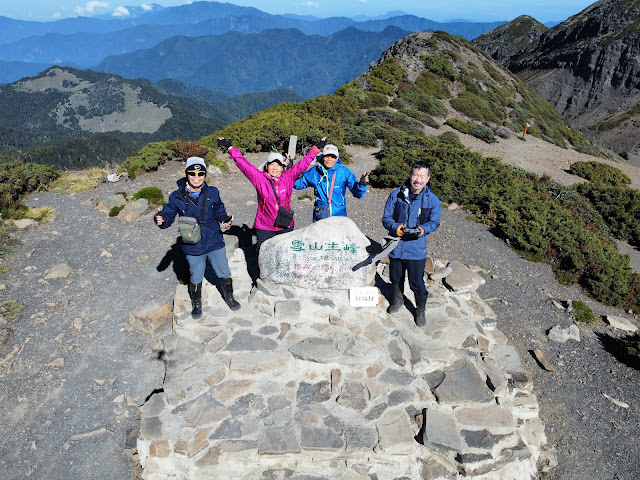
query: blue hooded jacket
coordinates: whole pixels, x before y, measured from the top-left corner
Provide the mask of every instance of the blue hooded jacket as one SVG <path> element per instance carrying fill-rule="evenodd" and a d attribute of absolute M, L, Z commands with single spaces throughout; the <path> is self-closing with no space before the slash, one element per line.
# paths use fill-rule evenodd
<path fill-rule="evenodd" d="M 431 192 L 429 187 L 425 186 L 412 202 L 410 198 L 410 191 L 408 181 L 403 186 L 392 191 L 387 199 L 382 220 L 383 225 L 392 236 L 397 236 L 397 230 L 400 225 L 412 228 L 419 226 L 424 230 L 424 234 L 417 238 L 411 240 L 400 237 L 400 242 L 389 255 L 390 258 L 409 260 L 419 260 L 427 258 L 427 243 L 426 236 L 437 229 L 440 225 L 441 205 L 437 196 Z"/>
<path fill-rule="evenodd" d="M 169 199 L 159 214 L 164 218 L 164 222 L 159 228 L 169 228 L 175 220 L 176 215 L 193 217 L 199 220 L 201 215 L 205 188 L 207 189 L 207 202 L 204 219 L 201 226 L 201 239 L 197 244 L 191 245 L 183 243 L 182 248 L 185 255 L 202 255 L 225 247 L 224 239 L 218 223 L 223 221 L 227 215 L 224 205 L 221 200 L 217 188 L 204 183 L 197 199 L 191 199 L 186 190 L 186 178 L 181 178 L 177 182 L 179 188 L 170 195 Z"/>
<path fill-rule="evenodd" d="M 300 190 L 310 187 L 314 187 L 314 196 L 315 198 L 314 207 L 328 205 L 328 192 L 330 189 L 334 172 L 336 174 L 330 208 L 330 216 L 347 216 L 346 203 L 346 189 L 348 188 L 355 198 L 363 198 L 367 190 L 367 185 L 361 185 L 356 177 L 350 169 L 342 165 L 342 161 L 339 157 L 334 166 L 327 170 L 319 163 L 302 174 L 298 180 L 294 183 L 294 188 Z M 315 208 L 313 222 L 318 220 Z"/>

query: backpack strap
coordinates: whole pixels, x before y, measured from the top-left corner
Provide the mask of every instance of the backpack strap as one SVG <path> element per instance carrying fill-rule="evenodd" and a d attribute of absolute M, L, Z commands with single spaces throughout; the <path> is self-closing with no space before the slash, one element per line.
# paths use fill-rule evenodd
<path fill-rule="evenodd" d="M 208 188 L 207 186 L 204 190 L 204 195 L 201 213 L 198 224 L 202 224 L 203 223 L 205 215 L 206 215 L 206 211 L 208 196 Z"/>
<path fill-rule="evenodd" d="M 273 182 L 269 178 L 269 182 L 272 187 L 277 203 L 279 207 L 281 206 L 279 200 L 278 194 L 277 193 Z"/>
<path fill-rule="evenodd" d="M 331 203 L 332 195 L 334 187 L 336 174 L 337 174 L 337 170 L 335 170 L 333 175 L 331 185 L 330 192 L 328 192 L 328 206 L 331 207 Z"/>

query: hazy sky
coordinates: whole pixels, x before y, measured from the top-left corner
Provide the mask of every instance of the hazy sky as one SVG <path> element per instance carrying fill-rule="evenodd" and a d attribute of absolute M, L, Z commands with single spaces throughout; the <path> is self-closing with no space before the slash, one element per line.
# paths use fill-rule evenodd
<path fill-rule="evenodd" d="M 510 20 L 522 14 L 527 14 L 542 22 L 553 21 L 562 21 L 579 12 L 594 2 L 589 0 L 457 0 L 450 1 L 432 0 L 236 0 L 228 0 L 228 3 L 245 6 L 251 6 L 272 14 L 292 13 L 302 15 L 312 15 L 321 17 L 366 15 L 373 16 L 383 14 L 389 11 L 400 10 L 431 20 L 442 21 L 461 18 L 474 21 Z M 81 2 L 74 0 L 0 0 L 0 15 L 16 19 L 47 21 L 82 15 L 89 16 L 100 14 L 111 13 L 122 18 L 127 16 L 126 6 L 131 6 L 159 4 L 166 7 L 192 3 L 191 0 L 159 0 L 155 1 L 127 0 L 96 0 Z"/>

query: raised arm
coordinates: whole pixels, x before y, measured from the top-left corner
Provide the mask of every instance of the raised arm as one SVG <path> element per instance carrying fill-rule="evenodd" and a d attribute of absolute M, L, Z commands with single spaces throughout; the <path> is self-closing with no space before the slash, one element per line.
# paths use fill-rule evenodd
<path fill-rule="evenodd" d="M 362 198 L 365 196 L 367 189 L 367 184 L 364 185 L 359 182 L 351 170 L 347 169 L 348 173 L 347 178 L 347 186 L 355 198 Z"/>

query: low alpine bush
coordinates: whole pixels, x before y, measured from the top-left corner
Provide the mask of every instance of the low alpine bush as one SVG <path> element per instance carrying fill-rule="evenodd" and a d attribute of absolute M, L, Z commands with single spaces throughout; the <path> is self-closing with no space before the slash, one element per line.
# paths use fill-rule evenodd
<path fill-rule="evenodd" d="M 164 195 L 160 189 L 156 187 L 145 187 L 137 192 L 132 196 L 132 200 L 137 200 L 142 198 L 147 199 L 150 203 L 158 206 L 162 206 L 166 203 Z"/>
<path fill-rule="evenodd" d="M 617 186 L 631 183 L 631 179 L 627 175 L 617 168 L 610 165 L 594 161 L 583 162 L 582 160 L 571 164 L 569 172 L 575 175 L 579 176 L 597 184 L 604 184 Z"/>

